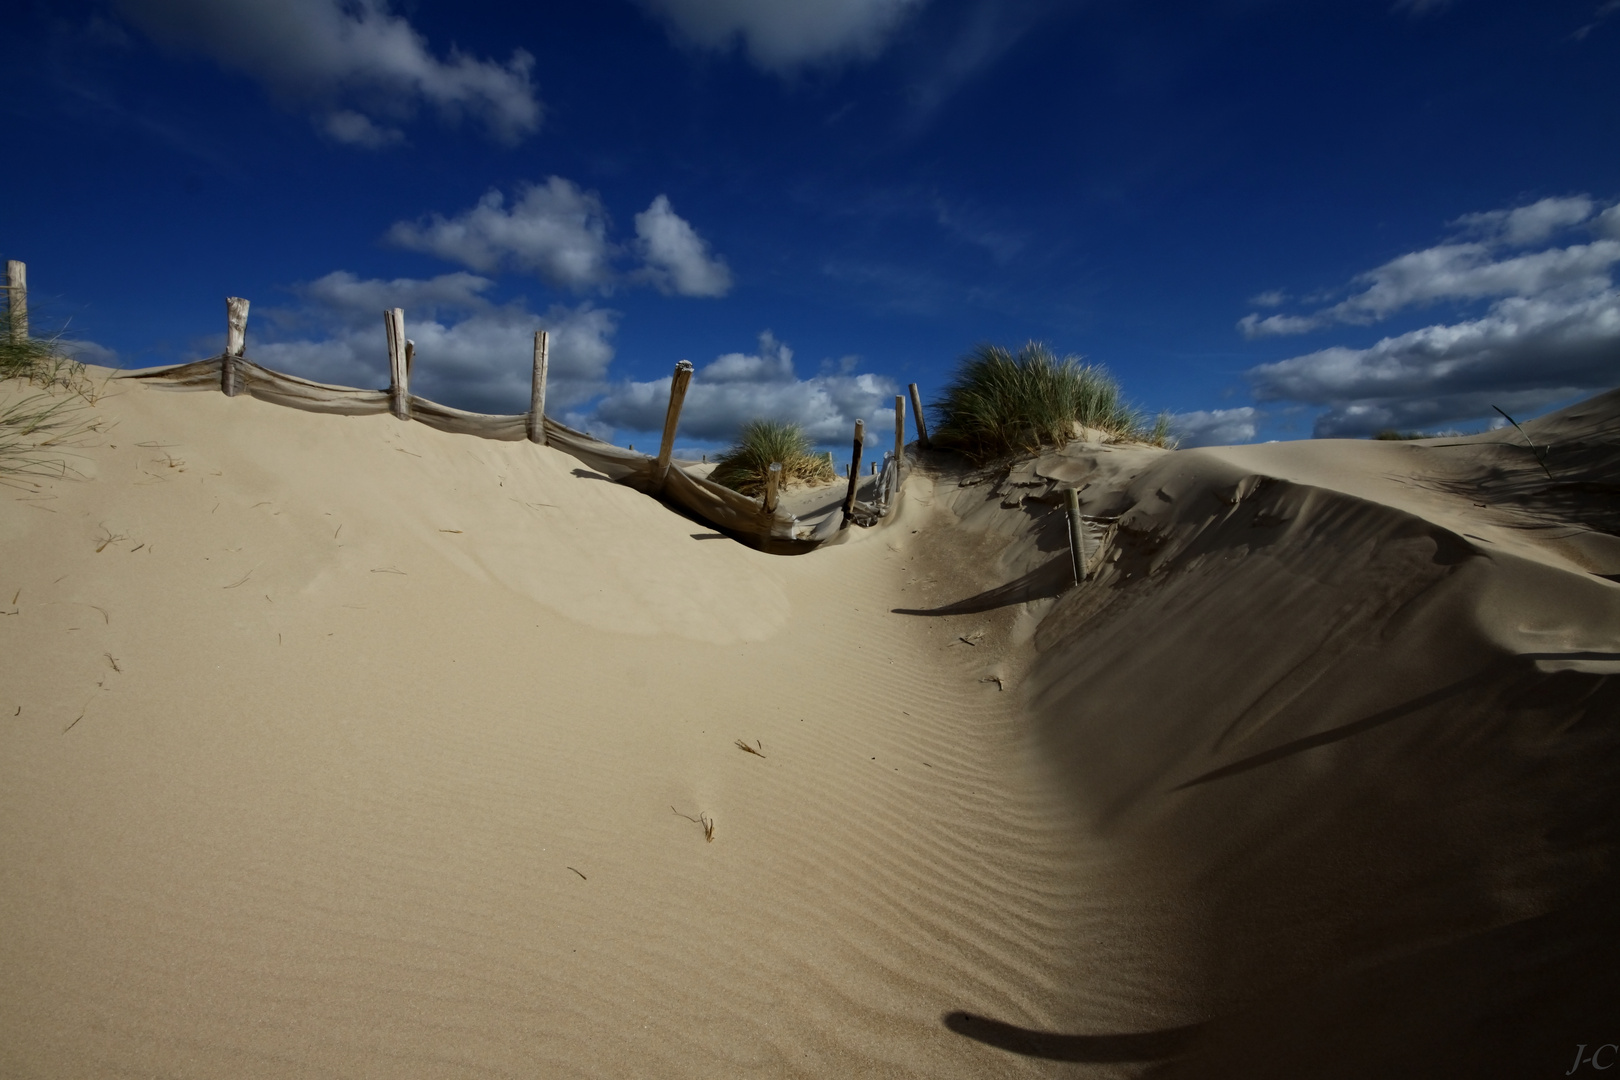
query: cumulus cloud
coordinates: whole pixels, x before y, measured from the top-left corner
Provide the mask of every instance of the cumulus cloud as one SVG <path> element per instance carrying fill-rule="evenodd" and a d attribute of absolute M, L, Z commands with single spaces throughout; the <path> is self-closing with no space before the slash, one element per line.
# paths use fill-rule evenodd
<path fill-rule="evenodd" d="M 405 309 L 406 335 L 417 343 L 412 388 L 417 393 L 451 405 L 479 411 L 513 413 L 527 410 L 530 389 L 533 331 L 547 328 L 551 333 L 548 402 L 560 409 L 583 402 L 605 390 L 618 314 L 589 304 L 551 306 L 543 316 L 531 312 L 520 300 L 498 305 L 485 297 L 493 281 L 464 271 L 428 279 L 363 279 L 343 270 L 296 287 L 297 305 L 255 314 L 259 328 L 250 339 L 249 357 L 268 366 L 319 381 L 360 387 L 387 385 L 388 371 L 382 311 L 396 306 Z"/>
<path fill-rule="evenodd" d="M 634 219 L 637 236 L 628 252 L 609 238 L 609 217 L 597 192 L 583 191 L 565 178 L 550 176 L 544 184 L 525 186 L 509 207 L 500 191 L 491 190 L 473 207 L 448 219 L 438 212 L 415 222 L 396 222 L 386 237 L 400 247 L 430 253 L 486 274 L 511 269 L 533 273 L 552 284 L 582 291 L 594 288 L 605 292 L 622 282 L 650 284 L 667 294 L 704 297 L 724 296 L 732 287 L 732 275 L 723 258 L 710 254 L 708 245 L 692 226 L 673 211 L 668 197 L 661 194 Z M 629 252 L 638 258 L 641 265 L 621 275 L 614 262 Z"/>
<path fill-rule="evenodd" d="M 1360 289 L 1341 302 L 1307 315 L 1247 315 L 1237 324 L 1247 338 L 1307 333 L 1336 324 L 1367 325 L 1384 319 L 1405 308 L 1447 300 L 1474 300 L 1509 296 L 1528 297 L 1560 292 L 1579 295 L 1608 287 L 1608 271 L 1620 258 L 1620 238 L 1601 238 L 1589 243 L 1504 255 L 1502 250 L 1537 243 L 1589 219 L 1595 206 L 1586 195 L 1569 198 L 1548 198 L 1524 207 L 1468 215 L 1453 223 L 1480 238 L 1465 242 L 1448 243 L 1406 254 L 1354 279 Z M 1609 208 L 1596 224 L 1605 234 L 1613 227 Z"/>
<path fill-rule="evenodd" d="M 745 421 L 760 418 L 798 423 L 816 443 L 840 444 L 850 439 L 855 419 L 864 419 L 875 429 L 887 415 L 891 424 L 896 384 L 886 377 L 838 370 L 799 380 L 792 362 L 792 350 L 767 330 L 760 335 L 756 352 L 726 354 L 695 370 L 681 418 L 681 437 L 713 443 L 732 441 Z M 662 428 L 671 379 L 667 377 L 649 382 L 626 381 L 613 387 L 596 406 L 594 416 L 600 425 L 633 431 L 655 431 Z"/>
<path fill-rule="evenodd" d="M 740 40 L 749 60 L 762 70 L 783 75 L 808 65 L 875 56 L 906 16 L 923 5 L 927 0 L 796 0 L 642 0 L 643 6 L 662 18 L 679 40 L 702 49 L 725 52 Z"/>
<path fill-rule="evenodd" d="M 638 248 L 645 266 L 638 274 L 651 282 L 662 292 L 689 296 L 716 297 L 725 295 L 731 289 L 732 277 L 725 260 L 710 256 L 707 245 L 690 224 L 674 213 L 667 196 L 659 194 L 647 210 L 635 215 Z"/>
<path fill-rule="evenodd" d="M 1174 414 L 1171 419 L 1172 428 L 1182 448 L 1238 444 L 1253 441 L 1262 415 L 1255 407 L 1239 407 L 1230 409 L 1204 410 Z"/>
<path fill-rule="evenodd" d="M 551 175 L 544 184 L 523 187 L 509 209 L 502 193 L 491 189 L 475 206 L 449 219 L 436 212 L 424 221 L 394 223 L 387 235 L 390 241 L 404 248 L 431 253 L 485 274 L 508 267 L 535 273 L 550 283 L 579 290 L 609 285 L 613 278 L 611 263 L 614 251 L 607 238 L 608 218 L 597 193 L 581 190 L 565 178 Z"/>
<path fill-rule="evenodd" d="M 1331 310 L 1334 322 L 1373 321 L 1408 305 L 1490 299 L 1486 313 L 1387 336 L 1366 348 L 1334 346 L 1253 368 L 1247 374 L 1258 400 L 1286 400 L 1327 407 L 1314 424 L 1317 436 L 1358 436 L 1386 428 L 1422 428 L 1481 419 L 1492 415 L 1491 405 L 1531 412 L 1576 395 L 1620 384 L 1620 295 L 1609 273 L 1620 258 L 1620 239 L 1611 239 L 1620 203 L 1593 218 L 1594 204 L 1583 196 L 1466 217 L 1457 223 L 1481 236 L 1475 242 L 1446 244 L 1397 259 L 1366 276 L 1370 287 Z M 1498 257 L 1500 249 L 1546 241 L 1560 231 L 1589 222 L 1600 239 Z M 1354 321 L 1337 313 L 1349 304 L 1365 317 Z M 1272 316 L 1266 322 L 1306 317 Z"/>
<path fill-rule="evenodd" d="M 496 139 L 515 144 L 539 128 L 542 110 L 531 83 L 532 55 L 519 48 L 505 64 L 474 58 L 452 47 L 447 58 L 437 57 L 404 17 L 392 14 L 386 0 L 115 0 L 119 13 L 161 45 L 179 51 L 199 53 L 255 79 L 279 97 L 308 103 L 318 109 L 322 130 L 332 138 L 363 147 L 384 147 L 404 137 L 391 123 L 379 125 L 377 119 L 395 122 L 410 118 L 424 103 L 452 122 L 468 115 L 480 121 Z"/>

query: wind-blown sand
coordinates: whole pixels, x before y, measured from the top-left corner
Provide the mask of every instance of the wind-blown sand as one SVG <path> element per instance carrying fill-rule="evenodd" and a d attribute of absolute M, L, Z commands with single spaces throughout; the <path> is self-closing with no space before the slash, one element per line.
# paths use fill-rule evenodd
<path fill-rule="evenodd" d="M 0 1076 L 1095 1076 L 1562 1075 L 1578 1043 L 1620 1042 L 1612 889 L 1620 715 L 1620 554 L 1613 483 L 1620 398 L 1613 394 L 1527 427 L 1553 444 L 1551 485 L 1513 432 L 1416 444 L 1320 442 L 1176 452 L 1085 445 L 980 479 L 937 461 L 908 477 L 897 516 L 796 559 L 753 552 L 552 450 L 446 434 L 385 416 L 341 417 L 115 382 L 94 409 L 104 428 L 75 453 L 81 475 L 0 497 Z M 1118 518 L 1094 581 L 1068 591 L 1060 485 L 1084 486 L 1085 513 Z"/>

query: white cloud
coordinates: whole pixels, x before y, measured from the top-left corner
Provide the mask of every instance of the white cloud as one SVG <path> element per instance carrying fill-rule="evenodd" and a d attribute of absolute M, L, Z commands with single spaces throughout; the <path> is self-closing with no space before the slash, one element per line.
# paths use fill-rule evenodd
<path fill-rule="evenodd" d="M 538 130 L 542 109 L 531 84 L 532 55 L 518 48 L 506 64 L 476 59 L 452 47 L 446 60 L 435 56 L 405 18 L 392 14 L 386 0 L 114 0 L 123 16 L 165 47 L 206 55 L 225 67 L 245 72 L 281 97 L 321 106 L 324 128 L 332 137 L 361 146 L 380 146 L 399 141 L 386 127 L 360 125 L 360 120 L 406 120 L 425 102 L 450 122 L 469 115 L 481 121 L 495 138 L 512 144 Z"/>
<path fill-rule="evenodd" d="M 1227 409 L 1207 410 L 1173 414 L 1172 428 L 1179 440 L 1178 445 L 1189 448 L 1193 447 L 1240 444 L 1253 441 L 1262 413 L 1254 407 L 1240 407 Z"/>
<path fill-rule="evenodd" d="M 1251 369 L 1247 374 L 1259 400 L 1290 400 L 1329 406 L 1314 427 L 1318 436 L 1361 435 L 1389 427 L 1423 427 L 1489 416 L 1492 405 L 1531 411 L 1586 390 L 1602 389 L 1620 383 L 1620 293 L 1611 288 L 1598 295 L 1575 300 L 1552 298 L 1512 298 L 1498 302 L 1486 317 L 1448 325 L 1435 325 L 1384 339 L 1365 349 L 1334 347 Z"/>
<path fill-rule="evenodd" d="M 695 371 L 681 417 L 681 438 L 715 443 L 732 441 L 745 421 L 760 418 L 798 423 L 817 444 L 838 445 L 852 438 L 854 419 L 865 419 L 872 431 L 883 431 L 884 417 L 891 426 L 896 383 L 880 375 L 829 372 L 801 381 L 794 372 L 791 349 L 767 331 L 761 334 L 756 353 L 728 353 Z M 618 383 L 597 405 L 594 415 L 600 426 L 646 432 L 662 429 L 671 380 L 667 377 L 655 381 Z M 878 447 L 889 445 L 879 437 Z"/>
<path fill-rule="evenodd" d="M 1247 316 L 1239 325 L 1249 337 L 1318 329 L 1331 323 L 1374 323 L 1408 306 L 1491 299 L 1485 314 L 1387 336 L 1367 348 L 1334 346 L 1251 369 L 1247 375 L 1259 400 L 1288 400 L 1326 407 L 1314 425 L 1317 436 L 1366 435 L 1383 428 L 1411 428 L 1477 420 L 1492 415 L 1491 405 L 1530 412 L 1571 396 L 1620 384 L 1620 294 L 1609 275 L 1620 256 L 1620 203 L 1593 217 L 1595 204 L 1584 195 L 1464 217 L 1455 222 L 1481 239 L 1441 245 L 1400 257 L 1357 279 L 1367 287 L 1339 304 L 1309 316 Z M 1602 236 L 1589 242 L 1497 256 L 1497 250 L 1546 241 L 1558 233 L 1586 223 Z"/>
<path fill-rule="evenodd" d="M 377 125 L 369 117 L 351 110 L 338 110 L 327 115 L 321 126 L 328 136 L 338 142 L 360 146 L 369 149 L 376 149 L 402 142 L 404 138 L 403 132 L 397 128 Z"/>
<path fill-rule="evenodd" d="M 543 185 L 526 185 L 509 207 L 500 191 L 491 190 L 473 207 L 449 219 L 437 212 L 418 222 L 396 222 L 386 234 L 389 241 L 404 248 L 431 253 L 486 274 L 508 268 L 536 274 L 547 282 L 581 291 L 594 288 L 607 293 L 621 282 L 650 284 L 667 294 L 703 297 L 724 296 L 734 283 L 725 259 L 710 254 L 707 243 L 688 222 L 674 212 L 666 195 L 658 195 L 646 210 L 634 216 L 637 237 L 632 247 L 642 264 L 627 274 L 620 274 L 613 264 L 626 251 L 608 237 L 609 217 L 597 192 L 583 191 L 566 179 L 551 175 Z"/>
<path fill-rule="evenodd" d="M 707 245 L 690 224 L 674 213 L 667 196 L 659 194 L 647 209 L 634 217 L 639 247 L 645 265 L 639 275 L 650 281 L 662 292 L 687 296 L 716 297 L 725 295 L 731 289 L 732 277 L 725 260 L 709 256 Z"/>
<path fill-rule="evenodd" d="M 678 0 L 642 0 L 643 5 L 664 19 L 679 39 L 703 49 L 727 51 L 740 39 L 751 62 L 765 71 L 784 74 L 807 65 L 875 56 L 904 18 L 927 0 Z"/>
<path fill-rule="evenodd" d="M 383 386 L 388 378 L 382 311 L 395 306 L 405 308 L 406 336 L 417 343 L 412 391 L 451 405 L 481 411 L 512 414 L 527 409 L 531 379 L 533 332 L 541 328 L 551 331 L 548 401 L 560 409 L 586 401 L 606 388 L 606 373 L 613 358 L 617 313 L 585 303 L 572 307 L 554 305 L 543 315 L 532 314 L 521 301 L 497 305 L 484 297 L 492 281 L 463 271 L 430 279 L 361 279 L 343 270 L 296 288 L 300 303 L 295 307 L 264 312 L 250 331 L 248 356 L 270 367 L 325 382 L 356 386 Z"/>
<path fill-rule="evenodd" d="M 526 186 L 508 210 L 501 192 L 489 190 L 474 207 L 448 219 L 436 212 L 425 222 L 396 222 L 388 232 L 388 239 L 401 247 L 428 252 L 487 274 L 508 267 L 535 273 L 549 282 L 578 290 L 605 287 L 614 279 L 611 264 L 614 250 L 607 239 L 608 217 L 596 192 L 583 191 L 564 178 L 551 175 L 543 185 Z"/>
<path fill-rule="evenodd" d="M 1589 196 L 1580 195 L 1571 197 L 1549 197 L 1523 207 L 1465 215 L 1455 223 L 1490 240 L 1514 246 L 1521 246 L 1542 242 L 1558 231 L 1585 221 L 1593 213 L 1594 205 Z"/>
<path fill-rule="evenodd" d="M 1277 307 L 1288 301 L 1288 295 L 1284 290 L 1274 289 L 1261 292 L 1250 298 L 1249 303 L 1259 307 Z"/>

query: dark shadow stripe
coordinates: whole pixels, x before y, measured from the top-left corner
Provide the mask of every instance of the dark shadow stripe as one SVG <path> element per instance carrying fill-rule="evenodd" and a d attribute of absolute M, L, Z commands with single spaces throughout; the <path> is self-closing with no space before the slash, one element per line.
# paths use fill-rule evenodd
<path fill-rule="evenodd" d="M 922 616 L 942 616 L 975 613 L 1034 600 L 1057 596 L 1073 584 L 1072 563 L 1069 556 L 1065 554 L 1006 584 L 957 602 L 933 609 L 891 609 L 892 613 Z"/>
<path fill-rule="evenodd" d="M 961 1011 L 946 1013 L 943 1019 L 946 1027 L 957 1034 L 1023 1056 L 1059 1061 L 1101 1063 L 1163 1060 L 1184 1052 L 1204 1026 L 1200 1024 L 1141 1033 L 1098 1035 L 1065 1035 L 1024 1028 Z"/>

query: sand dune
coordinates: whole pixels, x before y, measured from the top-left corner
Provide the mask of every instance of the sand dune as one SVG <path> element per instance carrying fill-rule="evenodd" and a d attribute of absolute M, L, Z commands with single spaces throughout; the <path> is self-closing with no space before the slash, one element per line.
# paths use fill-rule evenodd
<path fill-rule="evenodd" d="M 1558 481 L 1498 432 L 1449 446 L 1329 442 L 1175 452 L 1079 444 L 1006 473 L 975 475 L 938 460 L 912 471 L 896 515 L 800 558 L 754 552 L 545 448 L 447 434 L 386 416 L 322 417 L 253 400 L 119 384 L 94 407 L 103 430 L 76 451 L 79 474 L 0 499 L 0 711 L 0 1073 L 9 1076 L 860 1076 L 1419 1075 L 1566 1070 L 1576 1042 L 1604 1042 L 1616 997 L 1611 922 L 1597 905 L 1612 884 L 1620 602 L 1610 489 L 1619 403 L 1613 395 L 1532 426 Z M 1102 557 L 1095 581 L 1065 590 L 1067 555 L 1056 491 L 1079 485 Z"/>

